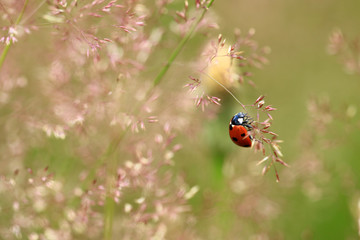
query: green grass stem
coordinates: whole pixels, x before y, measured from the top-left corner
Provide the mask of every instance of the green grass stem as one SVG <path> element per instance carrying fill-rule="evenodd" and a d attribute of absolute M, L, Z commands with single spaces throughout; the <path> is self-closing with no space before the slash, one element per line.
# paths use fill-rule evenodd
<path fill-rule="evenodd" d="M 203 10 L 182 40 L 180 42 L 170 56 L 167 62 L 153 81 L 153 85 L 146 94 L 148 96 L 155 86 L 159 84 L 170 67 L 185 45 L 189 40 L 194 32 L 196 28 L 203 18 L 208 9 L 212 4 L 215 0 L 210 0 L 206 7 Z M 104 231 L 104 240 L 111 240 L 112 238 L 113 221 L 115 204 L 113 199 L 111 197 L 107 197 L 106 199 L 104 211 L 105 216 Z M 116 170 L 116 166 L 112 168 L 115 162 L 116 162 L 116 158 L 113 157 L 113 153 L 118 149 L 119 145 L 125 134 L 125 132 L 117 143 L 113 143 L 106 153 L 108 159 L 104 159 L 106 160 L 112 159 L 112 163 L 109 162 L 107 169 L 112 172 Z M 112 181 L 111 173 L 107 180 L 107 191 L 109 194 L 110 190 Z M 139 106 L 134 109 L 139 109 Z M 127 132 L 127 130 L 124 131 Z"/>
<path fill-rule="evenodd" d="M 153 82 L 153 86 L 157 86 L 161 81 L 168 70 L 171 66 L 173 62 L 179 54 L 185 45 L 191 37 L 199 23 L 200 23 L 208 9 L 212 4 L 215 0 L 211 0 L 206 7 L 198 17 L 195 22 L 187 33 L 177 46 L 170 56 L 164 67 L 161 70 L 154 80 Z"/>
<path fill-rule="evenodd" d="M 0 60 L 0 70 L 4 62 L 11 45 L 13 44 L 11 42 L 5 46 L 1 55 Z M 14 24 L 14 27 L 19 24 L 23 16 L 28 3 L 28 0 L 25 0 L 23 7 L 19 15 Z"/>

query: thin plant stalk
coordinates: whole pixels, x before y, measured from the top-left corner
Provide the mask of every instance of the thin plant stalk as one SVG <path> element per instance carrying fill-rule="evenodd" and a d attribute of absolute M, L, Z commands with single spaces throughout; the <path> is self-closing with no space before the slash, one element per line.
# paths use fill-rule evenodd
<path fill-rule="evenodd" d="M 104 234 L 104 238 L 105 240 L 112 239 L 112 229 L 113 225 L 114 207 L 115 204 L 112 198 L 108 197 L 106 199 L 105 205 L 106 203 L 105 214 L 105 220 L 104 227 L 105 225 Z"/>
<path fill-rule="evenodd" d="M 12 44 L 10 41 L 9 44 L 7 44 L 4 48 L 0 58 L 0 70 L 2 66 L 4 61 L 5 61 L 5 59 L 10 48 L 10 47 Z M 20 22 L 24 14 L 26 7 L 28 3 L 28 0 L 25 0 L 23 7 L 19 15 L 14 24 L 14 26 L 18 25 Z"/>
<path fill-rule="evenodd" d="M 215 82 L 225 90 L 240 104 L 242 108 L 246 111 L 245 105 L 241 103 L 232 92 L 222 84 L 214 78 L 205 72 L 200 72 L 205 75 L 209 78 Z"/>
<path fill-rule="evenodd" d="M 160 71 L 154 80 L 151 88 L 147 91 L 146 96 L 147 96 L 151 93 L 155 86 L 159 84 L 170 67 L 185 45 L 189 40 L 194 32 L 196 28 L 203 18 L 208 9 L 212 4 L 215 0 L 210 0 L 206 7 L 203 10 L 184 37 L 179 43 L 175 49 L 170 56 L 164 67 Z M 104 240 L 112 240 L 112 229 L 114 213 L 114 201 L 109 195 L 106 199 L 104 211 L 105 216 L 104 229 Z M 118 139 L 119 141 L 114 144 L 115 148 L 111 146 L 105 154 L 111 159 L 107 159 L 109 164 L 108 164 L 107 168 L 110 172 L 116 170 L 113 165 L 116 163 L 113 153 L 115 153 L 119 145 L 125 134 L 125 133 Z M 107 180 L 107 193 L 110 193 L 111 185 L 113 182 L 111 176 Z M 135 111 L 140 110 L 137 106 Z M 127 127 L 126 132 L 129 127 Z"/>
<path fill-rule="evenodd" d="M 3 50 L 2 54 L 0 58 L 0 70 L 2 66 L 8 52 L 11 45 L 11 43 L 10 43 L 6 45 Z"/>
<path fill-rule="evenodd" d="M 203 18 L 209 7 L 211 7 L 211 6 L 214 1 L 215 0 L 211 0 L 203 10 L 202 12 L 191 27 L 190 29 L 185 36 L 180 42 L 170 56 L 167 62 L 156 77 L 153 82 L 153 86 L 154 86 L 158 85 L 172 64 L 175 59 L 179 54 L 194 32 L 196 28 Z"/>

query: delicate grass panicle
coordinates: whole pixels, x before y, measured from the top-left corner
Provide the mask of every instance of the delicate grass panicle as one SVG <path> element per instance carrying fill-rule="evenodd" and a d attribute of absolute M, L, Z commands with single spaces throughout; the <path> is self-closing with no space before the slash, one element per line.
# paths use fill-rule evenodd
<path fill-rule="evenodd" d="M 348 39 L 342 32 L 340 29 L 337 29 L 332 32 L 329 38 L 327 49 L 329 54 L 334 55 L 338 57 L 340 62 L 344 65 L 345 69 L 348 73 L 353 73 L 360 74 L 360 38 L 358 37 L 352 40 Z"/>
<path fill-rule="evenodd" d="M 214 0 L 176 2 L 164 0 L 144 1 L 137 0 L 49 1 L 8 0 L 0 2 L 1 19 L 0 100 L 1 169 L 0 186 L 0 239 L 119 239 L 152 239 L 209 239 L 213 232 L 211 225 L 209 232 L 198 231 L 197 226 L 200 221 L 193 208 L 202 199 L 191 200 L 199 190 L 198 184 L 190 181 L 180 166 L 193 166 L 195 159 L 187 159 L 194 151 L 194 136 L 200 135 L 207 115 L 194 110 L 191 99 L 206 112 L 210 103 L 219 107 L 224 92 L 233 96 L 240 105 L 239 111 L 254 113 L 251 133 L 255 138 L 254 149 L 262 152 L 264 158 L 261 162 L 269 161 L 264 173 L 277 162 L 284 165 L 277 135 L 270 130 L 273 107 L 265 104 L 263 95 L 250 105 L 244 104 L 235 97 L 235 92 L 241 88 L 246 90 L 246 84 L 255 87 L 251 71 L 253 67 L 260 68 L 268 62 L 266 56 L 270 48 L 260 48 L 254 39 L 254 28 L 245 33 L 235 30 L 235 40 L 231 43 L 218 33 L 215 14 L 210 10 Z M 171 68 L 181 60 L 179 55 L 184 46 L 194 52 L 200 52 L 189 43 L 192 36 L 204 42 L 203 53 L 196 59 L 198 64 L 182 64 L 182 69 Z M 185 86 L 194 94 L 190 95 L 180 87 L 186 84 L 185 75 L 192 75 L 190 83 Z M 199 142 L 196 151 L 206 148 L 206 143 Z M 243 210 L 239 207 L 239 217 Z"/>

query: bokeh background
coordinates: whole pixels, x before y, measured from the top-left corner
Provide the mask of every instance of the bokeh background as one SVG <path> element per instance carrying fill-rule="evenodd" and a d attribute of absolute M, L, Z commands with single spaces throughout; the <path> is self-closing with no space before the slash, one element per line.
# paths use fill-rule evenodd
<path fill-rule="evenodd" d="M 274 220 L 257 223 L 282 231 L 284 239 L 358 239 L 358 220 L 359 154 L 359 119 L 357 114 L 353 119 L 346 119 L 346 112 L 350 104 L 358 109 L 360 83 L 358 74 L 347 74 L 344 66 L 338 58 L 329 55 L 327 49 L 329 37 L 334 30 L 339 29 L 350 39 L 356 39 L 359 35 L 356 24 L 360 19 L 358 12 L 360 2 L 352 1 L 339 1 L 304 1 L 300 3 L 291 1 L 224 1 L 215 4 L 216 12 L 221 16 L 220 25 L 225 28 L 237 27 L 241 29 L 256 28 L 256 39 L 262 44 L 270 46 L 272 51 L 269 56 L 270 64 L 260 71 L 256 71 L 254 78 L 262 93 L 266 94 L 273 104 L 280 109 L 275 114 L 274 127 L 284 141 L 282 150 L 288 163 L 293 166 L 283 172 L 282 183 L 271 185 L 272 199 L 281 207 L 281 212 Z M 311 123 L 320 111 L 308 112 L 309 102 L 314 98 L 327 102 L 334 118 L 324 134 L 320 134 Z M 301 179 L 286 187 L 287 177 L 302 175 Z M 322 171 L 315 170 L 311 162 L 320 162 Z M 323 147 L 324 141 L 332 141 L 330 147 Z M 308 150 L 315 155 L 307 154 Z M 304 145 L 302 141 L 309 141 Z M 269 182 L 269 176 L 265 176 Z"/>
<path fill-rule="evenodd" d="M 2 178 L 3 183 L 20 169 L 19 182 L 29 179 L 24 169 L 29 168 L 41 177 L 49 172 L 61 188 L 54 190 L 54 184 L 50 186 L 52 192 L 41 196 L 43 202 L 32 205 L 34 188 L 18 183 L 8 189 L 6 184 L 0 185 L 0 210 L 1 236 L 10 239 L 40 239 L 43 233 L 46 239 L 102 239 L 103 219 L 112 216 L 112 239 L 274 239 L 359 239 L 360 224 L 360 126 L 359 107 L 360 73 L 347 70 L 344 58 L 329 53 L 330 36 L 339 29 L 347 41 L 356 48 L 350 55 L 359 61 L 360 51 L 355 40 L 359 38 L 360 2 L 353 0 L 292 1 L 280 0 L 216 0 L 206 17 L 217 22 L 219 28 L 205 33 L 202 28 L 187 44 L 157 88 L 161 99 L 152 112 L 159 116 L 160 124 L 155 127 L 146 124 L 146 131 L 128 132 L 115 155 L 107 156 L 106 149 L 118 136 L 118 129 L 124 129 L 122 125 L 108 126 L 112 111 L 121 111 L 119 123 L 125 118 L 131 122 L 131 113 L 139 95 L 146 90 L 181 37 L 172 30 L 164 34 L 159 46 L 154 43 L 155 53 L 151 52 L 144 71 L 122 65 L 112 69 L 108 63 L 84 60 L 80 67 L 67 65 L 70 57 L 58 54 L 58 47 L 67 51 L 74 46 L 64 46 L 60 38 L 52 37 L 57 28 L 43 24 L 47 6 L 42 4 L 31 23 L 40 27 L 22 41 L 12 46 L 2 69 L 3 79 L 13 75 L 25 76 L 28 82 L 27 86 L 13 92 L 9 101 L 1 108 Z M 265 101 L 278 109 L 272 113 L 274 120 L 271 129 L 284 141 L 281 145 L 283 160 L 289 164 L 289 168 L 276 164 L 280 179 L 277 183 L 273 166 L 265 176 L 261 174 L 263 165 L 256 165 L 263 157 L 260 153 L 234 145 L 228 137 L 228 123 L 231 117 L 243 109 L 228 93 L 219 90 L 213 94 L 222 99 L 221 106 L 210 106 L 202 111 L 184 98 L 190 98 L 183 86 L 190 81 L 188 76 L 197 76 L 196 66 L 201 52 L 212 38 L 216 40 L 219 33 L 231 44 L 235 27 L 245 33 L 254 28 L 256 32 L 254 38 L 260 46 L 269 46 L 272 52 L 266 56 L 270 62 L 259 68 L 250 68 L 252 75 L 248 79 L 256 84 L 255 88 L 247 83 L 230 90 L 246 105 L 252 104 L 260 95 L 265 95 Z M 67 216 L 84 203 L 81 197 L 88 184 L 80 182 L 98 168 L 97 184 L 107 187 L 107 177 L 112 173 L 108 166 L 102 167 L 102 156 L 118 159 L 110 164 L 110 168 L 130 169 L 133 159 L 146 160 L 152 150 L 155 158 L 161 158 L 163 150 L 169 157 L 169 166 L 156 172 L 157 167 L 146 169 L 146 181 L 136 174 L 126 170 L 131 181 L 139 179 L 138 186 L 127 189 L 125 185 L 116 204 L 89 204 L 92 211 L 79 212 L 92 219 L 79 226 Z M 80 127 L 70 126 L 65 138 L 45 135 L 40 116 L 55 124 L 52 114 L 50 96 L 53 89 L 64 91 L 53 97 L 65 102 L 77 97 L 97 106 L 96 111 L 89 110 L 88 117 Z M 147 23 L 146 27 L 160 26 L 167 30 L 173 28 L 173 17 L 165 16 Z M 21 234 L 13 227 L 40 217 L 43 227 L 24 226 Z M 161 138 L 182 146 L 180 151 L 165 152 L 167 145 L 160 149 Z M 61 62 L 65 71 L 55 72 L 52 81 L 48 80 L 52 60 Z M 184 7 L 183 1 L 174 0 L 168 7 L 170 15 Z M 149 220 L 139 221 L 133 212 L 148 204 L 143 217 L 150 216 Z M 103 189 L 97 187 L 90 199 L 105 201 Z M 173 132 L 162 129 L 162 119 L 169 121 Z M 163 200 L 157 196 L 156 187 L 169 194 Z M 175 196 L 194 190 L 190 197 L 182 197 L 179 204 Z M 61 116 L 76 109 L 66 106 L 59 111 Z M 110 35 L 112 30 L 102 26 L 99 35 Z M 104 51 L 115 52 L 127 45 L 120 41 L 119 46 Z M 159 202 L 170 207 L 160 215 Z M 153 4 L 143 3 L 150 11 L 155 11 Z M 108 90 L 114 90 L 114 98 L 108 97 Z M 6 193 L 12 187 L 16 189 L 13 195 Z M 171 206 L 175 209 L 175 218 L 171 214 Z M 67 231 L 63 230 L 63 222 L 67 222 Z M 69 230 L 75 234 L 60 235 Z M 34 119 L 22 117 L 26 115 L 34 115 Z M 122 96 L 122 89 L 130 95 Z M 141 49 L 129 53 L 136 55 Z M 147 181 L 155 183 L 149 187 Z M 20 143 L 10 146 L 10 142 Z M 122 35 L 113 34 L 120 39 Z"/>

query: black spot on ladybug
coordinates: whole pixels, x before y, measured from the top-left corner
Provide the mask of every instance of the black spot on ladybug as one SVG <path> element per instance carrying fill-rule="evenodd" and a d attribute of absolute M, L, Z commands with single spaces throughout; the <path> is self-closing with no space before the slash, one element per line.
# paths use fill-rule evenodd
<path fill-rule="evenodd" d="M 230 123 L 229 128 L 230 131 L 231 129 L 232 131 L 233 127 Z"/>
<path fill-rule="evenodd" d="M 252 145 L 244 145 L 244 147 L 250 147 Z"/>
<path fill-rule="evenodd" d="M 234 137 L 231 139 L 236 142 L 238 141 L 238 139 Z"/>
<path fill-rule="evenodd" d="M 245 133 L 242 133 L 241 136 L 244 137 L 245 137 Z"/>

